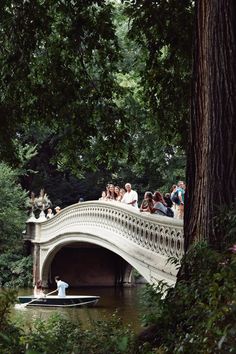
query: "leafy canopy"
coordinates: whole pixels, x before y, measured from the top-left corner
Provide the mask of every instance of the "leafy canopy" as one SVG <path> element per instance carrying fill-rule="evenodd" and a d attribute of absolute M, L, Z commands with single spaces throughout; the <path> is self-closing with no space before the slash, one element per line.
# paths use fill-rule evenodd
<path fill-rule="evenodd" d="M 5 163 L 0 163 L 0 248 L 1 250 L 9 248 L 13 243 L 15 248 L 22 237 L 22 232 L 24 228 L 24 224 L 26 217 L 25 208 L 26 202 L 26 198 L 27 194 L 22 190 L 20 186 L 17 182 L 17 177 L 15 172 L 9 167 Z"/>
<path fill-rule="evenodd" d="M 105 159 L 109 153 L 115 156 L 121 151 L 120 146 L 126 134 L 123 111 L 114 103 L 112 98 L 115 93 L 119 94 L 119 88 L 113 75 L 119 55 L 118 45 L 112 20 L 112 5 L 107 1 L 65 2 L 36 0 L 32 2 L 20 1 L 7 1 L 1 2 L 0 9 L 2 18 L 0 36 L 1 43 L 0 58 L 1 81 L 0 98 L 0 110 L 2 122 L 0 130 L 1 148 L 1 155 L 10 160 L 14 160 L 14 155 L 9 153 L 9 149 L 14 153 L 14 146 L 9 144 L 9 137 L 21 136 L 22 124 L 30 125 L 33 121 L 38 121 L 49 126 L 56 137 L 57 158 L 62 165 L 74 165 L 78 167 L 85 165 L 93 167 L 95 163 Z M 98 151 L 94 162 L 93 150 Z"/>

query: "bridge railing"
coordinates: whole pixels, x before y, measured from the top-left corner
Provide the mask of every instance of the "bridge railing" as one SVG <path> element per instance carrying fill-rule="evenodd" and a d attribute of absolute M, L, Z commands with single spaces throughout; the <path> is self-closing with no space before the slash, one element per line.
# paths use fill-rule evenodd
<path fill-rule="evenodd" d="M 27 221 L 29 225 L 35 224 L 35 230 L 33 238 L 39 243 L 47 241 L 68 230 L 68 224 L 72 228 L 93 228 L 99 230 L 106 230 L 125 238 L 144 248 L 167 257 L 173 256 L 180 259 L 183 255 L 183 222 L 173 218 L 146 213 L 141 212 L 137 209 L 119 202 L 90 201 L 72 205 L 62 210 L 61 213 L 46 221 L 42 218 L 36 219 L 31 218 Z"/>

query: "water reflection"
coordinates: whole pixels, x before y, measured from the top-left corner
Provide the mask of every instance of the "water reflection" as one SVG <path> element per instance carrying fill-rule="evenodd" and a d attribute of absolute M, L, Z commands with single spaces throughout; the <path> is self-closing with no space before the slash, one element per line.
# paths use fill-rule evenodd
<path fill-rule="evenodd" d="M 47 319 L 50 315 L 56 311 L 64 315 L 74 321 L 80 321 L 84 327 L 88 327 L 91 323 L 92 320 L 109 319 L 114 312 L 117 312 L 118 316 L 122 319 L 125 324 L 130 324 L 132 329 L 137 332 L 141 329 L 139 295 L 141 286 L 134 287 L 121 289 L 97 287 L 89 288 L 72 289 L 66 292 L 69 295 L 99 295 L 101 298 L 95 307 L 87 308 L 52 308 L 28 307 L 24 310 L 14 310 L 14 316 L 19 322 L 22 317 L 26 323 L 30 323 L 33 319 L 38 318 Z M 18 295 L 28 295 L 32 294 L 32 289 L 21 289 Z"/>

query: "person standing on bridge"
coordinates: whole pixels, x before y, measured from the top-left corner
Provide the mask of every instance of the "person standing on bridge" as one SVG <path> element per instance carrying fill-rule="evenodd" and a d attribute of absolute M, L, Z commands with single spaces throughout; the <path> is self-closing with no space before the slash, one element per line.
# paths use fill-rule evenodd
<path fill-rule="evenodd" d="M 51 219 L 54 215 L 51 208 L 48 208 L 47 211 L 46 217 L 47 219 Z"/>
<path fill-rule="evenodd" d="M 59 214 L 61 212 L 61 208 L 58 206 L 55 207 L 56 214 Z"/>
<path fill-rule="evenodd" d="M 55 281 L 57 284 L 58 296 L 61 297 L 65 297 L 66 295 L 65 289 L 68 288 L 69 285 L 65 282 L 61 280 L 59 276 L 57 276 L 55 277 Z"/>
<path fill-rule="evenodd" d="M 125 186 L 126 192 L 123 197 L 121 201 L 122 202 L 124 203 L 135 207 L 138 208 L 138 195 L 136 191 L 132 190 L 131 185 L 130 183 L 126 183 Z"/>

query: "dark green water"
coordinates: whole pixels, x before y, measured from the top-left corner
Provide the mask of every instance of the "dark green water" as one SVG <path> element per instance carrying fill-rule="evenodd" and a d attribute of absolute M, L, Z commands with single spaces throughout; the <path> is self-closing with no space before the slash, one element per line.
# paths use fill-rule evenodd
<path fill-rule="evenodd" d="M 91 320 L 103 319 L 105 320 L 110 318 L 115 311 L 122 320 L 124 324 L 130 324 L 131 328 L 136 332 L 140 331 L 141 327 L 140 315 L 141 313 L 139 302 L 139 297 L 141 286 L 137 286 L 135 287 L 120 289 L 96 287 L 90 288 L 74 289 L 67 291 L 67 294 L 82 295 L 99 295 L 101 298 L 95 307 L 87 308 L 70 308 L 66 309 L 54 308 L 43 308 L 27 307 L 23 309 L 14 309 L 13 314 L 14 318 L 19 321 L 23 319 L 26 323 L 30 323 L 34 319 L 38 317 L 45 319 L 49 317 L 53 312 L 58 312 L 75 321 L 80 320 L 84 327 L 90 326 Z M 28 295 L 32 294 L 32 289 L 21 289 L 18 295 Z"/>

